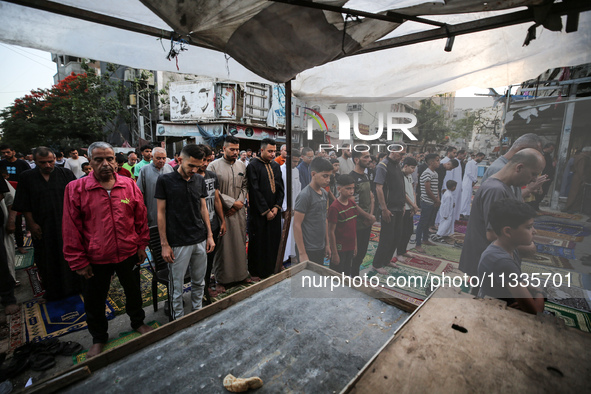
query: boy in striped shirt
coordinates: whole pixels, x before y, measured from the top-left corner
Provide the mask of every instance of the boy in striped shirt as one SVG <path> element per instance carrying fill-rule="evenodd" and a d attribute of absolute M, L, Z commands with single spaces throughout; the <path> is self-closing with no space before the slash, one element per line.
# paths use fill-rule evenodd
<path fill-rule="evenodd" d="M 438 155 L 433 153 L 426 156 L 425 160 L 429 167 L 423 173 L 420 178 L 421 195 L 420 202 L 421 214 L 419 222 L 417 226 L 416 235 L 416 250 L 421 253 L 425 253 L 422 244 L 431 245 L 435 245 L 429 239 L 429 226 L 441 203 L 438 193 L 439 176 L 435 170 L 439 167 L 440 159 Z"/>
<path fill-rule="evenodd" d="M 331 259 L 330 268 L 349 276 L 355 276 L 359 273 L 354 271 L 352 265 L 353 258 L 357 253 L 357 237 L 356 224 L 358 212 L 357 211 L 357 206 L 352 199 L 355 189 L 355 181 L 351 175 L 347 174 L 343 174 L 336 179 L 339 196 L 331 205 L 328 211 L 328 232 L 331 251 Z"/>

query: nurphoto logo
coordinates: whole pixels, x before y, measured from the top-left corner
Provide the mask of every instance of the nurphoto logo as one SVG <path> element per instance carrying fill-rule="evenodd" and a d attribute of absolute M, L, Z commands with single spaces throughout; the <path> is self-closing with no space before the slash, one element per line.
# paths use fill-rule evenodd
<path fill-rule="evenodd" d="M 393 132 L 401 132 L 414 142 L 418 139 L 408 130 L 417 124 L 417 119 L 415 115 L 409 113 L 399 112 L 389 112 L 385 114 L 381 112 L 377 113 L 378 125 L 377 131 L 373 134 L 364 134 L 359 131 L 359 116 L 357 112 L 353 113 L 353 118 L 352 123 L 349 117 L 345 112 L 334 109 L 323 110 L 323 114 L 336 116 L 338 124 L 339 136 L 339 140 L 344 141 L 352 140 L 351 128 L 352 129 L 356 139 L 367 141 L 377 140 L 382 137 L 384 130 L 384 123 L 386 123 L 386 140 L 393 141 Z M 371 146 L 377 146 L 379 152 L 384 145 L 389 152 L 395 152 L 404 150 L 402 145 L 394 143 L 389 145 L 383 144 L 356 144 L 351 147 L 328 144 L 320 144 L 318 149 L 334 149 L 338 151 L 341 149 L 352 149 L 359 152 L 369 151 Z M 307 137 L 309 140 L 313 139 L 313 134 L 314 122 L 318 124 L 320 130 L 329 130 L 325 118 L 316 110 L 305 107 L 310 118 L 307 123 Z M 405 119 L 410 119 L 409 123 L 400 123 Z"/>

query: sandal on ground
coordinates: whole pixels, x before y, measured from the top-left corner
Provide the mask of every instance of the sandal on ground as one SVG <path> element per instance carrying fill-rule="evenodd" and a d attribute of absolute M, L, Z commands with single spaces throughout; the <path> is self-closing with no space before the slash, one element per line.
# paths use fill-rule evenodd
<path fill-rule="evenodd" d="M 30 356 L 30 363 L 31 361 L 30 369 L 34 371 L 44 371 L 54 367 L 56 364 L 54 356 L 47 352 L 40 352 Z"/>
<path fill-rule="evenodd" d="M 61 351 L 59 354 L 63 356 L 71 356 L 81 351 L 83 346 L 79 343 L 71 341 L 69 341 L 62 343 L 62 346 Z"/>

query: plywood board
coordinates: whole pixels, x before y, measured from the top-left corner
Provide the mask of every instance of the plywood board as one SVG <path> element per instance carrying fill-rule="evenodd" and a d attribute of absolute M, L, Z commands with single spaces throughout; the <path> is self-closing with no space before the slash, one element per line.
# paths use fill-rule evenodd
<path fill-rule="evenodd" d="M 343 392 L 350 393 L 384 393 L 388 392 L 437 393 L 510 392 L 531 393 L 548 392 L 588 392 L 591 384 L 591 334 L 567 327 L 558 319 L 552 316 L 536 316 L 506 307 L 506 303 L 492 299 L 477 299 L 451 289 L 440 289 L 421 306 L 390 342 L 364 369 Z"/>

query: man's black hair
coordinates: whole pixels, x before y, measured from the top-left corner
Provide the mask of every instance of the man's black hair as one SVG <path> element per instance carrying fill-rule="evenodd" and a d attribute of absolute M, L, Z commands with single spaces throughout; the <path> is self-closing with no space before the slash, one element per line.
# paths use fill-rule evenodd
<path fill-rule="evenodd" d="M 277 144 L 275 140 L 271 138 L 265 138 L 261 140 L 261 144 L 259 148 L 264 149 L 268 146 L 266 145 L 271 145 L 276 146 Z"/>
<path fill-rule="evenodd" d="M 152 145 L 147 144 L 142 146 L 141 145 L 140 152 L 144 152 L 147 148 L 148 149 L 152 150 L 153 149 Z"/>
<path fill-rule="evenodd" d="M 334 158 L 332 158 L 329 160 L 331 164 L 333 164 L 340 163 L 338 159 Z"/>
<path fill-rule="evenodd" d="M 83 171 L 85 167 L 90 166 L 90 163 L 89 162 L 85 162 L 81 164 L 81 168 Z"/>
<path fill-rule="evenodd" d="M 312 160 L 310 167 L 311 171 L 319 173 L 320 172 L 331 172 L 333 171 L 333 167 L 331 163 L 323 158 L 319 157 L 317 157 Z"/>
<path fill-rule="evenodd" d="M 537 217 L 537 212 L 532 207 L 525 203 L 512 199 L 502 199 L 495 202 L 491 205 L 488 218 L 494 232 L 498 235 L 500 235 L 503 228 L 508 226 L 514 229 L 518 227 L 529 220 Z"/>
<path fill-rule="evenodd" d="M 456 187 L 457 186 L 457 182 L 453 180 L 448 180 L 446 183 L 446 185 L 447 189 L 451 189 Z"/>
<path fill-rule="evenodd" d="M 2 144 L 4 145 L 0 145 L 0 150 L 5 150 L 7 149 L 12 150 L 12 147 L 6 144 Z"/>
<path fill-rule="evenodd" d="M 54 155 L 54 159 L 55 158 L 55 154 L 53 150 L 49 148 L 44 146 L 42 146 L 35 148 L 33 151 L 33 158 L 36 159 L 37 157 L 38 156 L 43 157 L 47 157 L 50 153 Z"/>
<path fill-rule="evenodd" d="M 434 160 L 439 157 L 438 154 L 434 153 L 430 153 L 426 155 L 425 155 L 424 159 L 427 164 L 429 164 L 430 161 Z"/>
<path fill-rule="evenodd" d="M 402 164 L 403 168 L 405 166 L 417 166 L 417 160 L 412 157 L 407 157 L 403 160 Z"/>
<path fill-rule="evenodd" d="M 205 151 L 199 145 L 195 144 L 189 144 L 185 146 L 184 146 L 181 152 L 181 156 L 186 157 L 184 158 L 191 157 L 199 160 L 203 159 L 205 155 Z"/>
<path fill-rule="evenodd" d="M 115 156 L 116 162 L 119 164 L 124 164 L 126 161 L 125 156 L 121 153 L 117 153 Z"/>
<path fill-rule="evenodd" d="M 204 151 L 205 156 L 211 156 L 212 152 L 211 148 L 207 145 L 203 144 L 199 144 L 199 145 Z"/>
<path fill-rule="evenodd" d="M 312 151 L 313 152 L 314 152 L 312 148 L 308 147 L 303 147 L 301 152 L 301 156 L 306 156 L 308 152 Z"/>
<path fill-rule="evenodd" d="M 301 157 L 301 154 L 299 149 L 292 149 L 291 155 L 293 156 L 291 157 Z"/>
<path fill-rule="evenodd" d="M 342 186 L 347 186 L 355 183 L 355 181 L 353 177 L 351 175 L 347 174 L 344 174 L 337 177 L 336 182 L 337 185 Z"/>
<path fill-rule="evenodd" d="M 546 143 L 543 147 L 543 149 L 548 149 L 546 148 L 554 147 L 555 149 L 555 144 L 550 142 L 551 143 Z M 0 149 L 1 151 L 1 147 Z"/>
<path fill-rule="evenodd" d="M 224 146 L 226 146 L 230 144 L 238 144 L 239 146 L 240 140 L 236 137 L 231 135 L 227 135 L 225 138 L 224 142 Z"/>
<path fill-rule="evenodd" d="M 456 147 L 450 146 L 448 146 L 446 152 L 448 153 L 454 150 L 456 150 Z"/>
<path fill-rule="evenodd" d="M 359 158 L 367 151 L 360 151 L 352 150 L 351 153 L 353 161 L 356 159 L 354 158 Z"/>
<path fill-rule="evenodd" d="M 457 152 L 458 155 L 461 154 L 465 153 L 467 151 L 464 149 L 462 149 L 458 151 Z"/>
<path fill-rule="evenodd" d="M 459 161 L 454 159 L 449 161 L 451 164 L 452 165 L 452 169 L 453 169 L 459 166 Z"/>
<path fill-rule="evenodd" d="M 478 152 L 476 155 L 476 157 L 481 157 L 479 156 L 483 157 L 486 155 L 482 152 Z"/>

